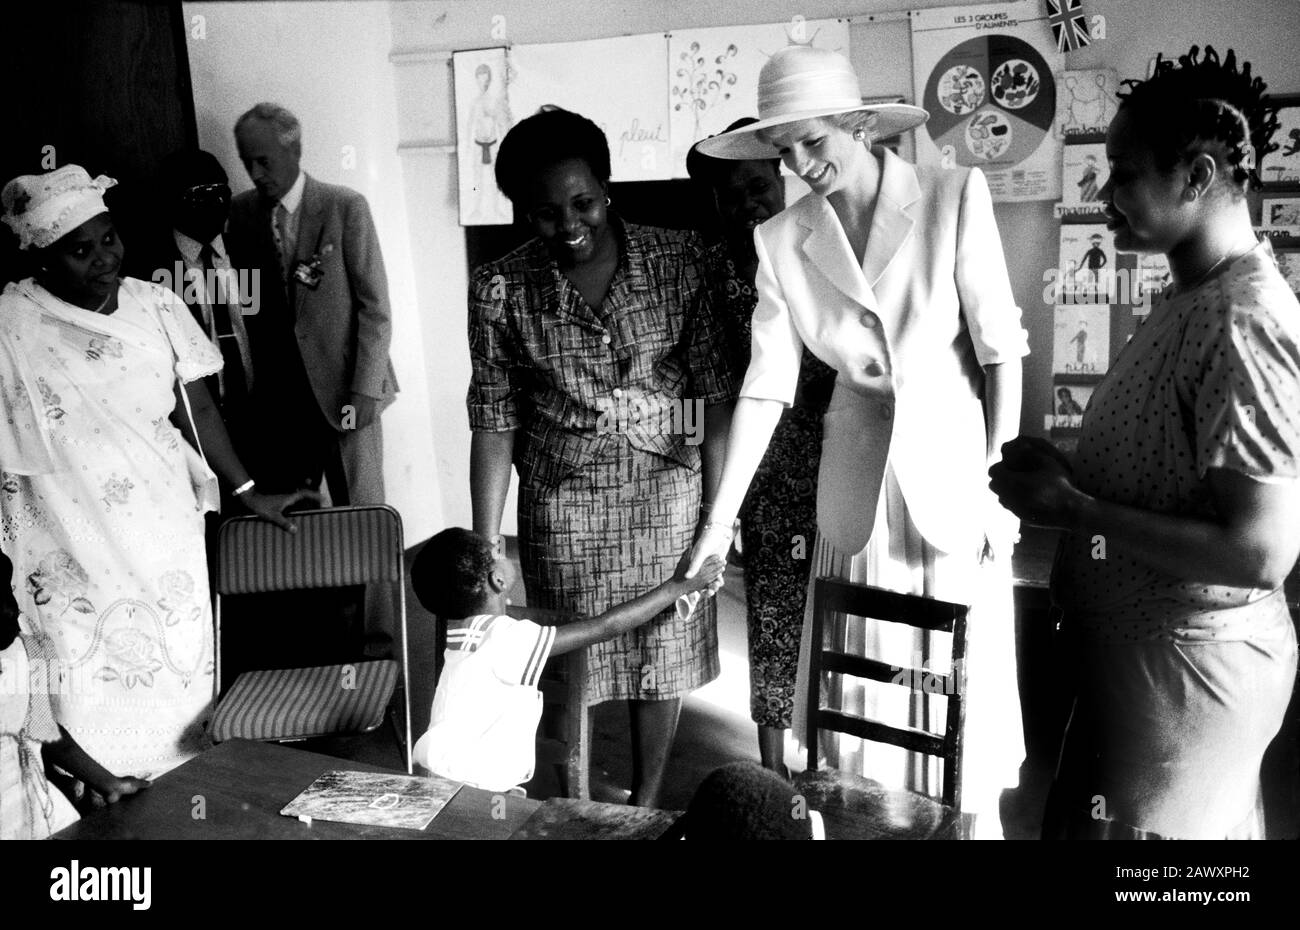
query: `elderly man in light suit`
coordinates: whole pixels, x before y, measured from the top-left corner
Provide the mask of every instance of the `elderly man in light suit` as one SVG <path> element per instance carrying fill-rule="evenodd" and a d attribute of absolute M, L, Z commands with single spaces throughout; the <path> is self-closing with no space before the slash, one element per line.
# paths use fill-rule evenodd
<path fill-rule="evenodd" d="M 364 196 L 348 188 L 320 182 L 300 170 L 301 130 L 298 120 L 284 107 L 262 102 L 241 116 L 234 129 L 239 156 L 256 189 L 234 197 L 227 238 L 237 267 L 261 270 L 260 310 L 248 323 L 258 378 L 253 400 L 261 428 L 252 470 L 257 483 L 288 489 L 325 482 L 334 505 L 384 503 L 380 414 L 393 401 L 397 386 L 389 357 L 391 317 L 385 272 L 376 231 Z M 369 616 L 367 638 L 383 654 L 391 630 L 375 630 Z"/>

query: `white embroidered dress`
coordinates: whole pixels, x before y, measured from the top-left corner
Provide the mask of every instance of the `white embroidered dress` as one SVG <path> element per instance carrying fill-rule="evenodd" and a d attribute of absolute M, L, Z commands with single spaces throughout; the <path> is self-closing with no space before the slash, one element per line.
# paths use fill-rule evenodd
<path fill-rule="evenodd" d="M 15 594 L 24 613 L 37 618 L 58 651 L 63 677 L 53 701 L 57 718 L 90 754 L 115 774 L 155 777 L 200 751 L 212 695 L 213 633 L 203 532 L 203 514 L 215 502 L 215 477 L 170 421 L 176 381 L 187 382 L 219 371 L 223 360 L 176 296 L 155 284 L 124 278 L 116 312 L 104 316 L 63 302 L 30 279 L 8 286 L 0 297 L 0 396 L 5 416 L 0 425 L 0 517 L 4 548 L 15 565 Z"/>

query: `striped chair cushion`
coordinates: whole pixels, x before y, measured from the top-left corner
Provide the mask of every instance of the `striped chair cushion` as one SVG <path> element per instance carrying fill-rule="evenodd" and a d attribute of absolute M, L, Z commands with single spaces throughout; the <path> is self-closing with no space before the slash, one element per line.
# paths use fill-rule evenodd
<path fill-rule="evenodd" d="M 367 732 L 379 726 L 395 689 L 399 670 L 397 662 L 385 660 L 309 668 L 254 671 L 241 674 L 218 706 L 212 720 L 211 737 L 216 742 L 239 738 L 258 740 L 301 739 L 332 734 Z"/>
<path fill-rule="evenodd" d="M 236 518 L 224 524 L 220 533 L 217 578 L 217 593 L 225 595 L 314 588 L 325 588 L 399 580 L 403 547 L 400 517 L 390 506 L 374 506 L 298 512 L 291 516 L 299 531 L 291 534 L 266 521 L 254 517 Z"/>

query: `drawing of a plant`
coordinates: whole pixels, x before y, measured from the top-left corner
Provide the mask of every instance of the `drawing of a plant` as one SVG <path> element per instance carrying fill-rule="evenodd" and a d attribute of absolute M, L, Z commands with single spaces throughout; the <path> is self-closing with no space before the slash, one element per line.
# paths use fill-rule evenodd
<path fill-rule="evenodd" d="M 714 57 L 711 64 L 707 62 L 707 55 L 701 53 L 700 43 L 692 42 L 688 50 L 681 53 L 671 93 L 675 100 L 674 111 L 690 108 L 694 121 L 693 139 L 701 136 L 701 116 L 706 110 L 731 97 L 730 88 L 737 83 L 737 75 L 729 69 L 729 61 L 737 56 L 739 50 L 735 44 L 729 44 L 724 52 Z"/>

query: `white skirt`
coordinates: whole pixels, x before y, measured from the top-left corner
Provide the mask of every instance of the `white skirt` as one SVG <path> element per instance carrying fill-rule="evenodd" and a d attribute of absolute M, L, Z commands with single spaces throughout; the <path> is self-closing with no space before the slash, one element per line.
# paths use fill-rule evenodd
<path fill-rule="evenodd" d="M 1014 600 L 1009 550 L 982 564 L 979 553 L 942 553 L 926 542 L 912 522 L 891 464 L 886 469 L 874 529 L 865 550 L 853 555 L 844 554 L 818 534 L 810 579 L 826 576 L 969 605 L 963 767 L 961 779 L 962 810 L 976 815 L 976 837 L 1002 838 L 999 803 L 1003 790 L 1018 786 L 1024 746 L 1016 668 Z M 893 725 L 906 725 L 943 734 L 947 698 L 924 690 L 833 675 L 823 685 L 823 704 Z M 829 733 L 819 740 L 820 755 L 834 768 L 863 775 L 892 788 L 905 788 L 938 797 L 942 790 L 941 760 L 892 746 Z M 925 668 L 941 674 L 950 671 L 951 634 L 925 632 L 899 624 L 867 619 L 823 631 L 849 653 L 863 655 L 900 667 Z M 806 705 L 811 623 L 805 623 L 795 696 L 794 735 L 806 751 Z M 811 617 L 813 598 L 810 589 L 806 607 Z"/>

